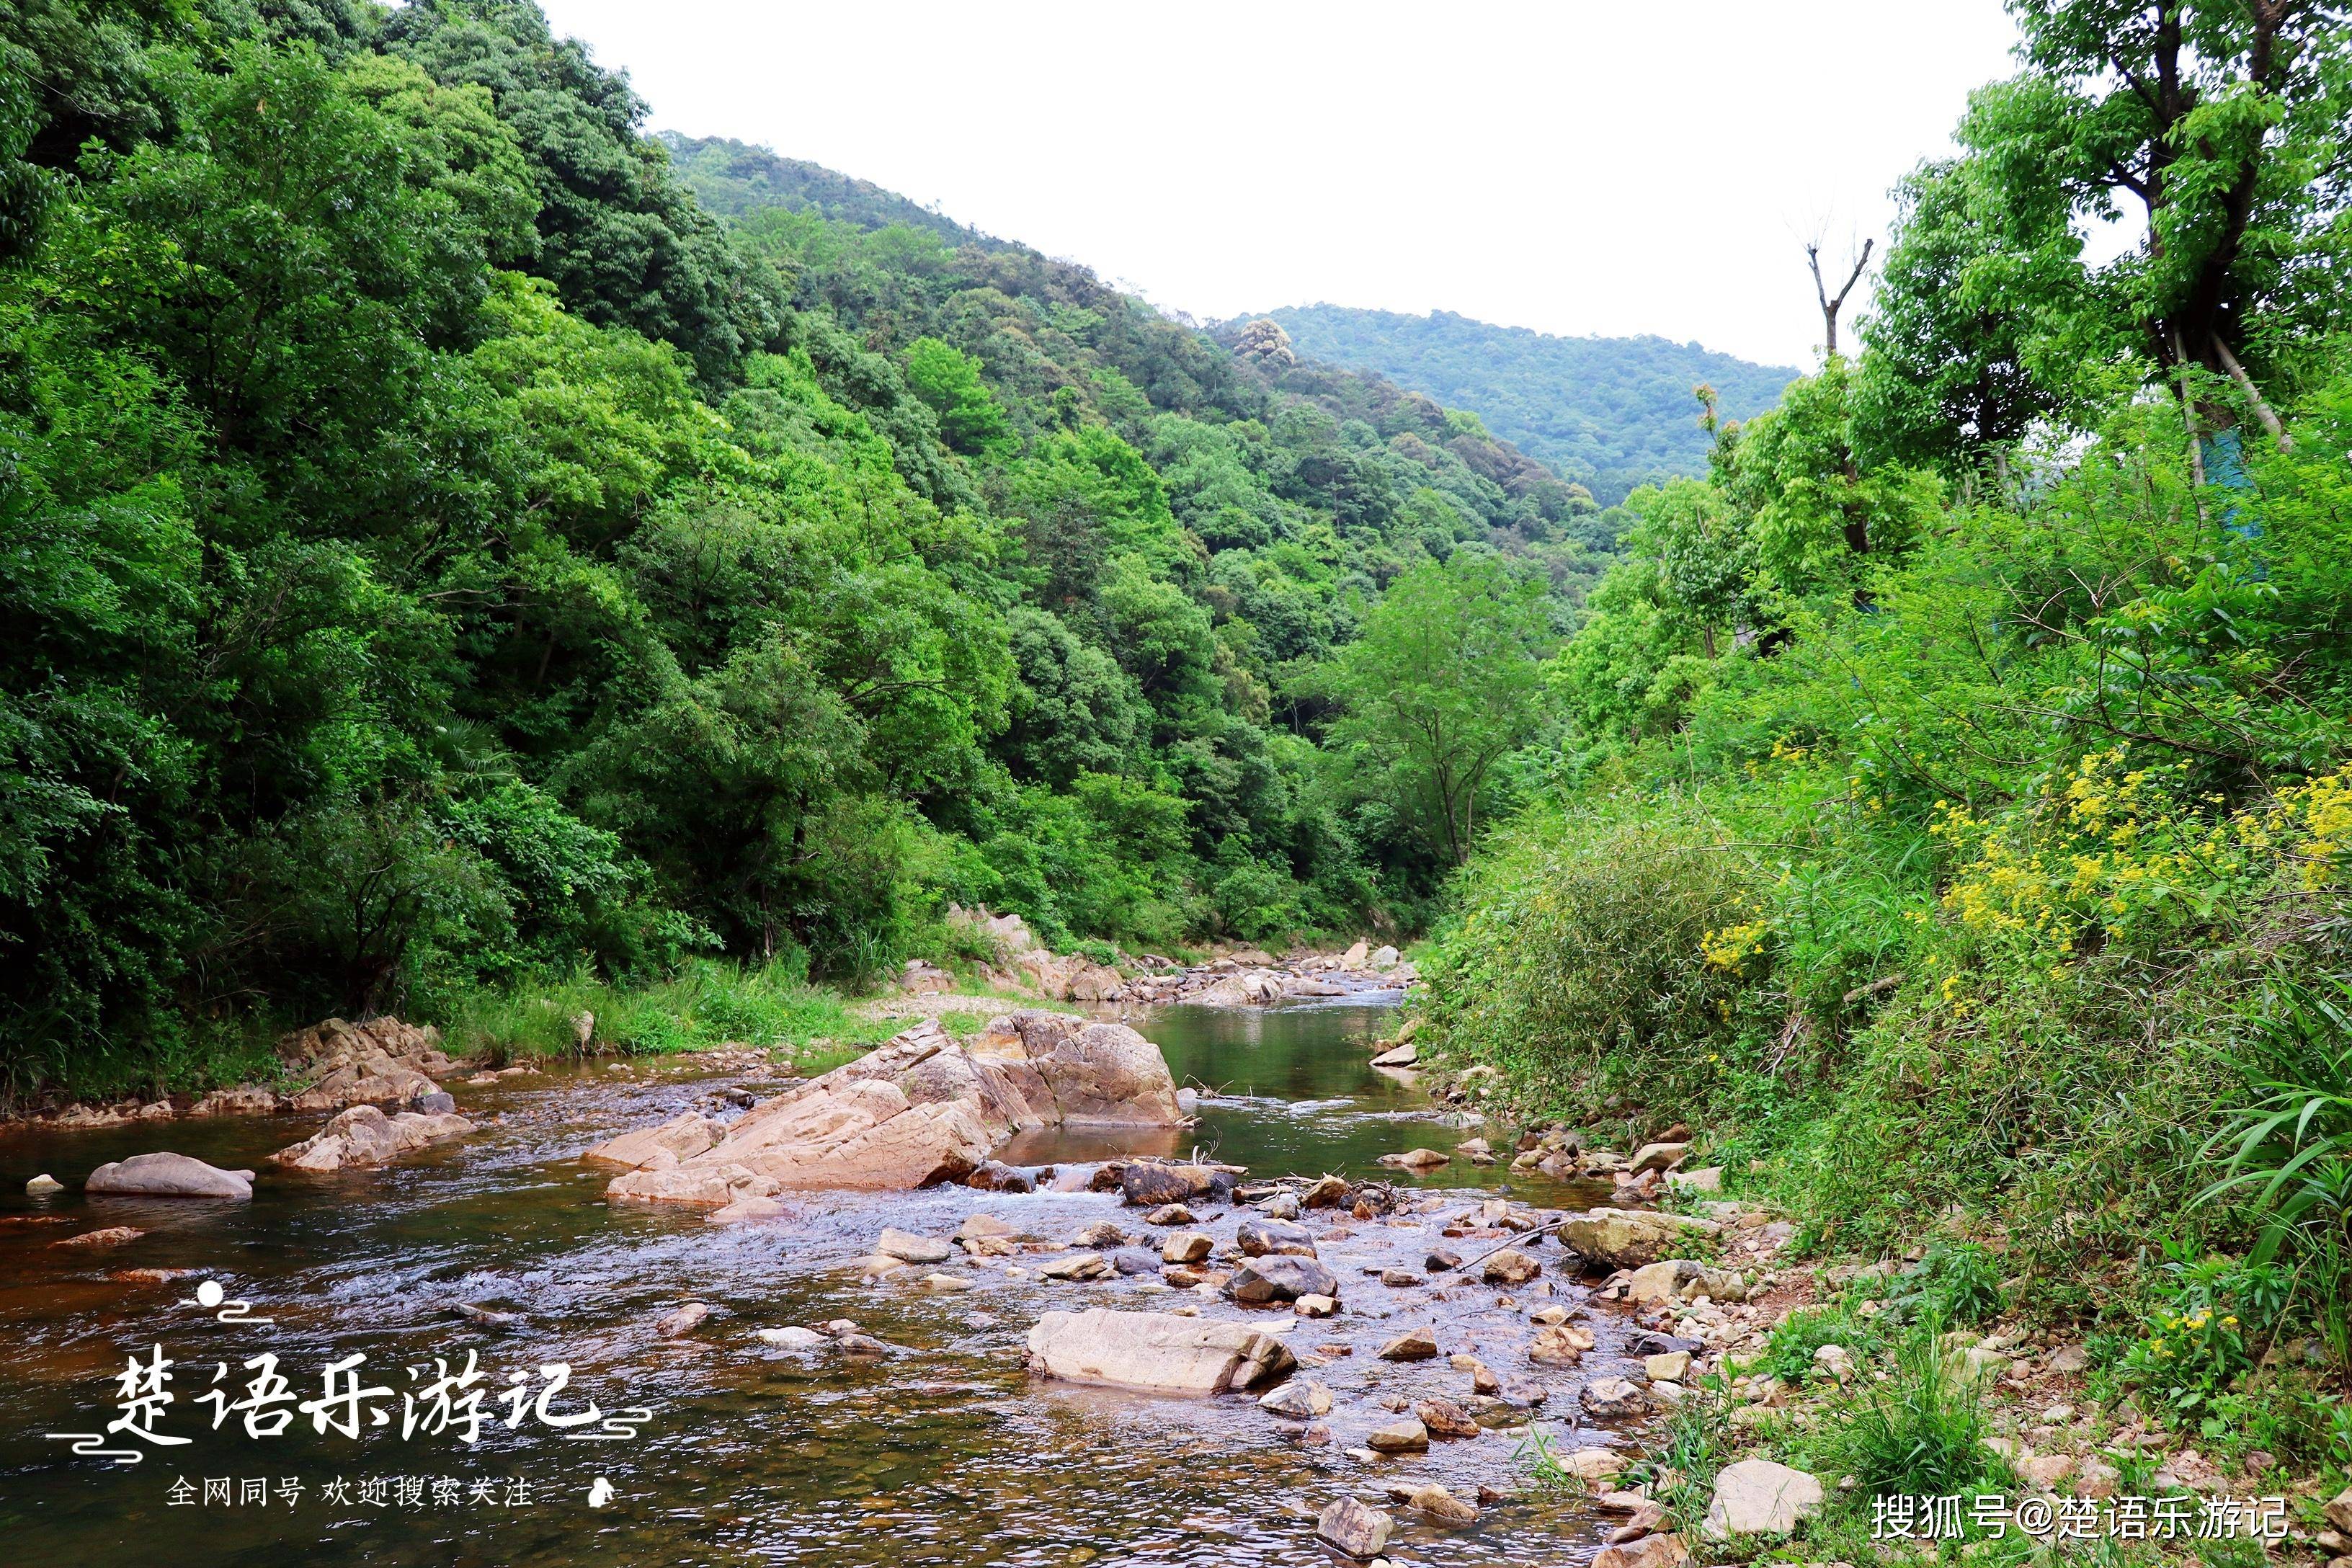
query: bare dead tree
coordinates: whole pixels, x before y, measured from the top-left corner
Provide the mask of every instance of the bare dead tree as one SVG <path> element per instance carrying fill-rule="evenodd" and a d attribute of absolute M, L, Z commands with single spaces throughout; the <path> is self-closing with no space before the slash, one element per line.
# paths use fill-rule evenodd
<path fill-rule="evenodd" d="M 1838 323 L 1840 312 L 1865 269 L 1874 245 L 1874 239 L 1866 239 L 1842 289 L 1832 298 L 1826 288 L 1820 259 L 1821 246 L 1818 241 L 1807 242 L 1805 250 L 1815 284 L 1824 323 L 1824 356 L 1835 356 L 1838 352 Z"/>

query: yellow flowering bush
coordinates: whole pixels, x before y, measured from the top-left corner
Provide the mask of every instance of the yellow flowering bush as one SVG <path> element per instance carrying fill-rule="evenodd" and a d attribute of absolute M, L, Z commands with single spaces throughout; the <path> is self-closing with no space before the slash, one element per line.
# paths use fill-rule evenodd
<path fill-rule="evenodd" d="M 2178 766 L 2127 767 L 2123 748 L 2086 754 L 2025 807 L 1988 819 L 1951 802 L 1938 802 L 1929 832 L 1952 848 L 1957 868 L 1941 900 L 1958 929 L 1979 940 L 2068 955 L 2093 931 L 2126 941 L 2145 940 L 2208 919 L 2226 898 L 2256 896 L 2285 884 L 2312 889 L 2341 879 L 2352 847 L 2352 767 L 2281 791 L 2259 805 L 2224 813 L 2219 796 L 2193 796 L 2182 784 Z"/>

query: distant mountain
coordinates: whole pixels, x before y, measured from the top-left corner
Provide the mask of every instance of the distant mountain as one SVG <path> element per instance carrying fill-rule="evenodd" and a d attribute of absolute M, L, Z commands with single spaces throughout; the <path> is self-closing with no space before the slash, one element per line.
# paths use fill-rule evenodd
<path fill-rule="evenodd" d="M 1442 310 L 1426 316 L 1318 304 L 1270 310 L 1302 356 L 1371 372 L 1479 416 L 1490 431 L 1586 487 L 1604 504 L 1612 504 L 1644 480 L 1668 475 L 1703 473 L 1708 443 L 1691 392 L 1701 382 L 1716 388 L 1725 417 L 1745 418 L 1773 405 L 1797 369 L 1761 365 L 1663 338 L 1569 338 L 1486 323 Z"/>
<path fill-rule="evenodd" d="M 707 208 L 732 217 L 768 208 L 809 213 L 872 231 L 898 225 L 930 231 L 954 244 L 1002 250 L 1007 243 L 948 217 L 889 190 L 813 163 L 782 157 L 762 147 L 724 138 L 693 138 L 664 131 L 657 136 L 668 147 L 673 165 Z"/>

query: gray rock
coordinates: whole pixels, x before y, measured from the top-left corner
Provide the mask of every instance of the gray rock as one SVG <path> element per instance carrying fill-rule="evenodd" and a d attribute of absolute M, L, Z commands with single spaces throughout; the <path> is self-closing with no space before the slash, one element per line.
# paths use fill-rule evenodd
<path fill-rule="evenodd" d="M 1224 1287 L 1224 1294 L 1238 1303 L 1255 1305 L 1290 1301 L 1309 1295 L 1337 1298 L 1339 1292 L 1338 1279 L 1318 1261 L 1291 1255 L 1272 1255 L 1247 1260 Z"/>
<path fill-rule="evenodd" d="M 765 1328 L 756 1331 L 756 1337 L 766 1343 L 778 1348 L 796 1351 L 818 1348 L 830 1342 L 827 1337 L 805 1327 L 790 1326 L 778 1328 Z"/>
<path fill-rule="evenodd" d="M 1332 1406 L 1331 1394 L 1326 1386 L 1310 1379 L 1294 1378 L 1260 1398 L 1258 1406 L 1273 1415 L 1303 1421 L 1327 1415 Z"/>
<path fill-rule="evenodd" d="M 142 1154 L 100 1165 L 86 1179 L 86 1193 L 199 1198 L 251 1199 L 252 1172 L 222 1170 L 188 1156 L 165 1152 Z"/>
<path fill-rule="evenodd" d="M 1236 1231 L 1237 1245 L 1245 1256 L 1254 1258 L 1284 1254 L 1313 1258 L 1318 1256 L 1312 1234 L 1301 1226 L 1276 1219 L 1250 1218 L 1242 1221 Z"/>
<path fill-rule="evenodd" d="M 1385 1549 L 1394 1534 L 1394 1521 L 1386 1511 L 1370 1507 L 1348 1496 L 1327 1505 L 1318 1517 L 1316 1538 L 1345 1555 L 1360 1561 L 1373 1558 Z"/>
<path fill-rule="evenodd" d="M 1598 1419 L 1617 1419 L 1641 1415 L 1649 1408 L 1649 1399 L 1643 1390 L 1623 1376 L 1611 1376 L 1598 1379 L 1587 1384 L 1581 1392 L 1581 1405 L 1586 1414 Z"/>
<path fill-rule="evenodd" d="M 26 1184 L 26 1192 L 30 1195 L 41 1195 L 64 1191 L 64 1184 L 46 1173 L 31 1178 Z"/>
<path fill-rule="evenodd" d="M 948 1242 L 912 1234 L 893 1227 L 885 1229 L 876 1246 L 875 1251 L 881 1256 L 896 1258 L 905 1263 L 928 1265 L 945 1262 L 950 1258 L 952 1249 Z"/>
<path fill-rule="evenodd" d="M 1060 1380 L 1161 1394 L 1206 1394 L 1258 1386 L 1292 1370 L 1296 1359 L 1279 1341 L 1238 1322 L 1146 1312 L 1096 1310 L 1081 1312 L 1046 1312 L 1026 1338 L 1030 1371 Z"/>
<path fill-rule="evenodd" d="M 1808 1473 L 1769 1460 L 1749 1458 L 1724 1468 L 1718 1474 L 1702 1530 L 1708 1538 L 1720 1541 L 1745 1534 L 1786 1534 L 1822 1507 L 1824 1490 L 1820 1480 Z"/>

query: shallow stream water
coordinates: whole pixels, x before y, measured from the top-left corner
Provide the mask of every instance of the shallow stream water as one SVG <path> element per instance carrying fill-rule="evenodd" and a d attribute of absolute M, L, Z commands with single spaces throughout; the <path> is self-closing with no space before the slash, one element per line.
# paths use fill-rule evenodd
<path fill-rule="evenodd" d="M 608 1205 L 579 1152 L 612 1133 L 774 1086 L 754 1074 L 713 1075 L 688 1061 L 674 1070 L 566 1070 L 457 1092 L 482 1131 L 391 1169 L 302 1178 L 264 1168 L 266 1153 L 306 1133 L 316 1118 L 219 1118 L 84 1132 L 0 1132 L 0 1563 L 42 1568 L 379 1563 L 578 1568 L 645 1564 L 1225 1564 L 1323 1562 L 1312 1514 L 1341 1493 L 1434 1479 L 1462 1496 L 1514 1484 L 1517 1437 L 1496 1432 L 1366 1465 L 1344 1453 L 1396 1416 L 1381 1399 L 1466 1396 L 1470 1378 L 1445 1363 L 1385 1363 L 1374 1352 L 1405 1327 L 1434 1323 L 1441 1346 L 1553 1387 L 1543 1423 L 1562 1448 L 1620 1438 L 1574 1428 L 1575 1385 L 1622 1369 L 1614 1322 L 1594 1312 L 1602 1347 L 1576 1370 L 1530 1368 L 1521 1350 L 1541 1293 L 1501 1294 L 1458 1275 L 1391 1289 L 1367 1269 L 1422 1270 L 1440 1215 L 1351 1223 L 1320 1251 L 1341 1282 L 1346 1311 L 1321 1322 L 1171 1292 L 1147 1275 L 1070 1285 L 1003 1272 L 966 1267 L 974 1289 L 931 1292 L 914 1268 L 872 1281 L 845 1268 L 888 1226 L 943 1237 L 976 1211 L 1051 1241 L 1110 1217 L 1156 1252 L 1160 1238 L 1112 1194 L 832 1194 L 794 1196 L 781 1224 L 717 1228 L 693 1215 Z M 1161 1149 L 1047 1135 L 1007 1154 L 1030 1164 L 1192 1146 L 1265 1175 L 1388 1176 L 1465 1208 L 1489 1195 L 1568 1207 L 1585 1195 L 1458 1162 L 1416 1182 L 1377 1168 L 1380 1154 L 1471 1137 L 1405 1082 L 1365 1065 L 1390 1009 L 1360 1002 L 1255 1010 L 1168 1007 L 1135 1021 L 1204 1098 L 1199 1125 Z M 1279 1332 L 1299 1352 L 1349 1344 L 1353 1353 L 1311 1373 L 1333 1391 L 1332 1444 L 1312 1447 L 1244 1396 L 1171 1400 L 1037 1382 L 1022 1368 L 1022 1341 L 1044 1310 L 1184 1305 Z M 1433 1565 L 1583 1563 L 1607 1527 L 1574 1498 L 1533 1495 L 1487 1509 L 1475 1527 L 1440 1531 L 1401 1509 L 1396 1560 Z M 319 1397 L 326 1364 L 356 1353 L 386 1421 L 347 1437 L 298 1414 L 281 1435 L 251 1436 L 235 1408 L 268 1352 L 299 1401 Z M 160 1147 L 263 1173 L 250 1205 L 84 1197 L 79 1183 L 97 1163 Z M 475 1355 L 489 1415 L 474 1444 L 403 1425 L 400 1394 L 422 1395 L 439 1359 L 459 1371 Z M 571 1369 L 548 1414 L 647 1408 L 633 1437 L 508 1419 L 510 1375 L 535 1398 L 556 1363 Z M 126 1362 L 160 1347 L 174 1364 L 152 1428 L 179 1446 L 112 1433 Z M 845 1319 L 898 1349 L 877 1361 L 769 1348 L 753 1330 Z M 93 1225 L 143 1226 L 148 1234 L 111 1248 L 51 1245 Z M 697 1332 L 663 1340 L 654 1321 L 688 1299 L 713 1309 Z M 79 1454 L 49 1433 L 96 1433 L 138 1464 Z M 1542 1243 L 1549 1301 L 1583 1301 Z M 47 1170 L 71 1190 L 46 1202 L 23 1195 L 26 1179 Z M 1244 1212 L 1219 1206 L 1200 1218 L 1222 1245 Z M 503 1329 L 457 1316 L 460 1302 L 520 1316 Z M 219 1322 L 239 1300 L 270 1323 Z M 229 1303 L 208 1309 L 194 1294 L 209 1279 Z M 125 1271 L 173 1268 L 187 1277 L 147 1283 Z M 1492 1240 L 1446 1242 L 1472 1258 Z"/>

